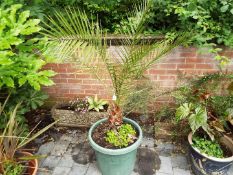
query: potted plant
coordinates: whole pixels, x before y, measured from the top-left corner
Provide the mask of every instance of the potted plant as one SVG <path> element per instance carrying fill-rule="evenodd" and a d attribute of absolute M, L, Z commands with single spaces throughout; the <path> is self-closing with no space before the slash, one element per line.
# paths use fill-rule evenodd
<path fill-rule="evenodd" d="M 176 117 L 177 121 L 183 120 L 187 121 L 192 131 L 188 136 L 188 142 L 190 146 L 190 157 L 193 171 L 198 175 L 215 174 L 226 174 L 231 165 L 233 161 L 233 150 L 232 129 L 233 109 L 232 111 L 233 98 L 231 94 L 227 95 L 223 93 L 221 94 L 214 94 L 214 91 L 208 92 L 208 88 L 211 89 L 211 81 L 214 85 L 215 89 L 217 89 L 216 82 L 216 77 L 218 80 L 218 84 L 220 84 L 220 78 L 226 80 L 226 77 L 230 77 L 232 75 L 228 74 L 217 73 L 215 74 L 206 75 L 200 78 L 196 81 L 194 81 L 193 85 L 188 88 L 186 86 L 186 95 L 193 94 L 185 98 L 186 102 L 181 104 L 176 110 Z M 196 85 L 196 84 L 198 84 L 198 89 Z"/>
<path fill-rule="evenodd" d="M 102 118 L 108 117 L 107 116 L 107 114 L 108 102 L 102 99 L 98 99 L 97 95 L 94 96 L 96 97 L 87 97 L 84 99 L 78 99 L 70 101 L 65 103 L 61 103 L 54 105 L 51 111 L 52 115 L 52 116 L 55 120 L 59 120 L 56 125 L 60 126 L 79 127 L 89 127 L 97 121 Z"/>
<path fill-rule="evenodd" d="M 18 123 L 16 118 L 17 112 L 20 106 L 20 103 L 15 106 L 14 110 L 8 113 L 7 114 L 4 110 L 5 105 L 9 98 L 9 95 L 8 97 L 4 104 L 0 106 L 0 115 L 1 117 L 4 112 L 4 115 L 8 115 L 9 119 L 4 129 L 0 131 L 0 174 L 7 175 L 13 174 L 16 175 L 24 175 L 22 174 L 36 175 L 38 168 L 38 163 L 37 159 L 41 156 L 34 156 L 29 152 L 25 151 L 28 149 L 24 149 L 25 145 L 26 145 L 41 134 L 47 130 L 52 126 L 56 123 L 55 122 L 47 126 L 41 130 L 34 134 L 32 134 L 33 131 L 27 134 L 25 134 L 25 129 Z"/>
<path fill-rule="evenodd" d="M 101 29 L 98 22 L 90 21 L 87 15 L 81 10 L 72 8 L 68 8 L 65 13 L 57 12 L 54 18 L 49 18 L 50 23 L 44 30 L 44 34 L 48 37 L 50 46 L 50 53 L 58 58 L 66 60 L 72 58 L 76 60 L 79 65 L 85 66 L 95 73 L 100 80 L 105 80 L 106 71 L 112 81 L 112 88 L 106 88 L 106 91 L 110 89 L 113 96 L 113 101 L 109 102 L 108 114 L 108 119 L 102 119 L 90 127 L 88 138 L 92 147 L 96 151 L 97 163 L 99 168 L 103 175 L 119 175 L 121 174 L 128 175 L 132 172 L 135 162 L 137 149 L 142 141 L 142 131 L 139 125 L 132 120 L 123 117 L 122 109 L 132 95 L 141 93 L 144 90 L 135 91 L 135 82 L 143 77 L 143 73 L 152 65 L 162 57 L 174 48 L 187 41 L 187 35 L 176 36 L 173 40 L 166 40 L 154 43 L 150 40 L 145 40 L 142 33 L 146 20 L 146 15 L 151 7 L 152 1 L 145 1 L 138 7 L 133 10 L 133 20 L 129 20 L 128 30 L 121 33 L 126 37 L 120 41 L 121 45 L 116 52 L 117 57 L 109 54 L 107 45 L 106 36 Z"/>

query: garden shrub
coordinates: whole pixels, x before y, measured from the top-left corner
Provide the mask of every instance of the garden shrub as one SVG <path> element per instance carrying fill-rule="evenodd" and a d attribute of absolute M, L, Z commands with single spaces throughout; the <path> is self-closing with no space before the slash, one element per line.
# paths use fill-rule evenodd
<path fill-rule="evenodd" d="M 49 77 L 54 76 L 54 72 L 50 70 L 41 70 L 42 66 L 46 64 L 46 57 L 43 56 L 40 51 L 44 47 L 43 44 L 45 38 L 41 38 L 33 37 L 32 34 L 39 32 L 41 28 L 38 25 L 40 21 L 39 19 L 29 19 L 30 11 L 18 12 L 22 5 L 17 4 L 5 9 L 1 9 L 0 14 L 0 20 L 1 24 L 0 31 L 0 75 L 0 87 L 6 86 L 8 88 L 16 88 L 28 83 L 36 90 L 40 90 L 40 85 L 48 86 L 53 84 L 52 80 L 49 79 Z"/>
<path fill-rule="evenodd" d="M 153 0 L 153 5 L 152 9 L 147 15 L 148 20 L 146 34 L 166 34 L 167 37 L 172 37 L 174 32 L 181 30 L 186 31 L 192 29 L 196 34 L 192 42 L 197 45 L 210 44 L 220 44 L 232 47 L 233 45 L 233 25 L 232 21 L 233 11 L 233 4 L 232 0 L 159 0 Z M 33 16 L 44 19 L 45 14 L 53 16 L 52 8 L 62 9 L 66 6 L 77 6 L 81 9 L 85 9 L 86 13 L 94 13 L 88 16 L 94 20 L 99 19 L 104 29 L 110 33 L 118 33 L 120 27 L 127 26 L 127 14 L 135 5 L 142 2 L 138 0 L 95 0 L 46 0 L 48 1 L 40 0 L 3 0 L 9 4 L 17 2 L 24 3 L 26 8 L 31 9 Z"/>
<path fill-rule="evenodd" d="M 38 34 L 41 28 L 39 25 L 40 21 L 39 19 L 30 19 L 30 10 L 22 10 L 22 4 L 14 4 L 14 5 L 2 7 L 0 10 L 0 92 L 3 94 L 11 94 L 10 99 L 6 107 L 6 111 L 11 109 L 11 105 L 14 106 L 20 101 L 23 101 L 21 108 L 22 108 L 18 118 L 20 121 L 24 122 L 24 118 L 20 115 L 43 104 L 43 100 L 48 97 L 39 92 L 41 85 L 48 86 L 55 84 L 49 79 L 56 74 L 50 70 L 42 70 L 42 68 L 50 59 L 46 55 L 42 55 L 41 51 L 45 46 L 46 38 L 41 38 Z M 6 119 L 7 115 L 2 114 L 5 116 L 1 116 L 0 128 L 4 127 Z"/>
<path fill-rule="evenodd" d="M 172 91 L 172 95 L 175 99 L 176 104 L 179 106 L 182 104 L 186 103 L 190 103 L 198 105 L 203 105 L 207 107 L 208 111 L 211 111 L 216 117 L 224 119 L 225 118 L 227 114 L 227 110 L 233 108 L 233 89 L 229 88 L 233 81 L 233 74 L 229 73 L 217 72 L 218 73 L 207 74 L 203 76 L 199 77 L 194 77 L 191 81 L 189 76 L 189 78 L 183 80 L 184 85 L 180 86 L 178 89 L 173 92 Z"/>

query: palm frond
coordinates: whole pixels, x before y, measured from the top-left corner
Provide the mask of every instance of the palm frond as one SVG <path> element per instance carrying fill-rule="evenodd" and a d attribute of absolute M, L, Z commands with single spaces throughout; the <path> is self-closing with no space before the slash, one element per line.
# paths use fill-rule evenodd
<path fill-rule="evenodd" d="M 118 104 L 124 104 L 128 94 L 130 94 L 134 87 L 134 81 L 142 77 L 145 70 L 176 47 L 186 42 L 190 37 L 186 34 L 180 34 L 172 40 L 164 40 L 156 43 L 152 43 L 144 41 L 143 31 L 147 21 L 147 15 L 150 10 L 154 0 L 144 0 L 139 6 L 135 6 L 131 13 L 128 14 L 128 27 L 126 31 L 121 30 L 121 35 L 126 36 L 125 38 L 120 41 L 121 46 L 117 48 L 114 55 L 108 54 L 107 50 L 106 37 L 103 33 L 98 22 L 95 23 L 89 20 L 85 12 L 78 9 L 70 8 L 66 9 L 64 13 L 56 11 L 55 18 L 48 17 L 50 24 L 47 23 L 43 33 L 49 38 L 49 42 L 54 50 L 53 54 L 56 54 L 57 58 L 66 59 L 72 58 L 78 63 L 88 68 L 97 75 L 98 78 L 101 79 L 100 74 L 104 72 L 100 70 L 105 68 L 107 71 L 111 79 Z"/>
<path fill-rule="evenodd" d="M 45 27 L 41 33 L 48 37 L 49 41 L 50 47 L 49 53 L 55 57 L 61 60 L 69 60 L 76 59 L 73 61 L 77 61 L 83 64 L 88 63 L 86 62 L 91 62 L 94 56 L 99 53 L 99 49 L 101 49 L 102 41 L 102 35 L 103 37 L 102 31 L 97 23 L 89 20 L 85 12 L 81 11 L 81 10 L 69 7 L 65 9 L 65 12 L 57 11 L 55 13 L 54 18 L 48 17 L 50 24 L 45 23 Z M 76 54 L 74 58 L 74 54 Z"/>

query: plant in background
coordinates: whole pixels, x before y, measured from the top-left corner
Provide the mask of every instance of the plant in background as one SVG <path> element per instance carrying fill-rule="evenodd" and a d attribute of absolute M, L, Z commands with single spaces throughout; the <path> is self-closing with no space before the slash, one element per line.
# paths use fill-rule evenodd
<path fill-rule="evenodd" d="M 108 102 L 102 99 L 98 99 L 97 95 L 96 94 L 94 98 L 92 97 L 88 97 L 88 104 L 89 104 L 88 108 L 89 112 L 90 110 L 94 110 L 98 112 L 101 110 L 104 110 L 104 106 L 108 104 Z"/>
<path fill-rule="evenodd" d="M 193 139 L 193 146 L 197 148 L 202 152 L 206 153 L 211 156 L 222 157 L 222 148 L 220 148 L 218 144 L 219 138 L 226 133 L 231 132 L 230 127 L 232 120 L 230 116 L 230 112 L 233 107 L 233 101 L 232 90 L 228 88 L 231 83 L 233 77 L 231 73 L 217 72 L 219 73 L 208 74 L 190 81 L 186 84 L 180 88 L 173 94 L 177 102 L 178 106 L 176 110 L 176 120 L 179 121 L 183 120 L 187 120 L 190 127 L 195 138 L 197 136 L 199 137 L 200 133 L 202 138 Z"/>
<path fill-rule="evenodd" d="M 40 85 L 48 86 L 53 85 L 53 81 L 48 78 L 55 75 L 53 71 L 49 70 L 41 70 L 42 66 L 46 64 L 47 60 L 45 56 L 40 52 L 44 47 L 45 38 L 38 38 L 31 36 L 39 33 L 41 29 L 39 25 L 40 19 L 29 19 L 30 11 L 20 11 L 23 5 L 19 4 L 15 4 L 10 7 L 5 9 L 1 9 L 0 18 L 1 23 L 0 34 L 0 75 L 1 73 L 0 82 L 0 87 L 15 88 L 20 87 L 27 83 L 31 86 L 36 90 L 40 90 Z"/>
<path fill-rule="evenodd" d="M 153 88 L 149 79 L 145 77 L 142 77 L 139 81 L 135 81 L 135 84 L 133 90 L 132 88 L 132 92 L 136 92 L 137 93 L 132 93 L 128 95 L 128 97 L 122 106 L 123 107 L 122 109 L 124 112 L 126 116 L 132 112 L 134 112 L 144 114 L 146 115 L 148 111 L 148 106 L 149 102 L 153 101 L 155 97 L 153 93 Z"/>
<path fill-rule="evenodd" d="M 218 44 L 233 47 L 232 20 L 233 9 L 232 0 L 177 0 L 157 0 L 152 2 L 151 10 L 146 14 L 148 22 L 144 31 L 145 34 L 156 35 L 162 35 L 166 34 L 167 37 L 173 37 L 173 33 L 180 31 L 185 31 L 192 29 L 196 34 L 192 41 L 193 44 L 197 45 L 201 48 L 204 46 L 211 46 Z M 50 16 L 54 17 L 55 11 L 53 10 L 61 10 L 68 6 L 75 6 L 85 10 L 89 17 L 94 21 L 99 20 L 104 30 L 112 34 L 117 33 L 121 34 L 121 27 L 127 32 L 130 31 L 130 26 L 128 26 L 128 12 L 133 10 L 135 6 L 140 4 L 141 0 L 107 0 L 109 1 L 101 0 L 46 0 L 2 0 L 3 7 L 6 4 L 11 5 L 15 3 L 25 4 L 25 9 L 29 9 L 31 12 L 33 17 L 38 18 L 42 20 L 46 20 L 46 16 Z M 137 21 L 133 17 L 130 17 L 131 22 Z"/>
<path fill-rule="evenodd" d="M 38 32 L 42 29 L 39 25 L 40 21 L 39 19 L 30 19 L 30 10 L 22 10 L 22 4 L 15 4 L 10 6 L 5 6 L 0 9 L 0 24 L 1 22 L 0 32 L 0 90 L 2 94 L 11 94 L 10 101 L 6 106 L 5 111 L 12 110 L 19 101 L 24 101 L 21 105 L 20 112 L 17 113 L 17 120 L 21 123 L 25 123 L 25 120 L 23 116 L 25 113 L 42 105 L 47 96 L 39 91 L 42 85 L 46 86 L 50 86 L 54 84 L 50 78 L 56 74 L 50 70 L 42 70 L 42 67 L 51 59 L 42 53 L 41 50 L 45 49 L 45 44 L 46 38 L 39 37 Z M 5 114 L 2 114 L 0 121 L 0 128 L 4 128 L 6 124 L 7 118 Z"/>
<path fill-rule="evenodd" d="M 220 70 L 224 67 L 230 63 L 230 59 L 228 57 L 220 55 L 219 52 L 223 51 L 222 50 L 221 48 L 212 48 L 214 49 L 210 49 L 209 52 L 215 54 L 215 55 L 214 59 L 219 62 L 219 66 Z"/>
<path fill-rule="evenodd" d="M 109 106 L 109 126 L 116 127 L 122 124 L 122 120 L 123 116 L 122 111 L 123 105 L 127 100 L 129 95 L 135 93 L 135 81 L 141 78 L 146 70 L 157 61 L 176 47 L 186 42 L 189 37 L 186 34 L 175 37 L 174 40 L 166 40 L 155 43 L 152 43 L 148 41 L 143 41 L 143 37 L 142 32 L 146 23 L 145 19 L 145 15 L 149 12 L 152 1 L 145 1 L 137 8 L 130 15 L 136 17 L 133 24 L 129 23 L 130 28 L 127 32 L 121 31 L 122 35 L 126 35 L 127 37 L 121 41 L 124 45 L 117 50 L 117 57 L 109 55 L 107 51 L 106 36 L 103 32 L 98 23 L 89 20 L 89 19 L 85 12 L 71 8 L 66 9 L 65 15 L 58 11 L 54 18 L 49 18 L 50 23 L 45 25 L 47 26 L 43 32 L 49 39 L 49 43 L 50 45 L 55 57 L 65 60 L 74 59 L 77 63 L 90 69 L 97 75 L 100 80 L 105 69 L 108 73 L 112 81 L 113 89 L 112 93 L 114 100 Z M 76 53 L 77 49 L 79 50 L 78 55 L 72 56 Z M 156 50 L 155 54 L 151 53 Z"/>

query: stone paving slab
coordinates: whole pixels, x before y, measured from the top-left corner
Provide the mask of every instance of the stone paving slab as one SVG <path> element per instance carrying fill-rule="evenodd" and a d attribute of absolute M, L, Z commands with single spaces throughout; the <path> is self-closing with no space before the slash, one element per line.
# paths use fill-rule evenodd
<path fill-rule="evenodd" d="M 173 175 L 191 175 L 191 172 L 188 170 L 186 170 L 178 168 L 173 168 Z"/>
<path fill-rule="evenodd" d="M 88 172 L 89 167 L 88 163 L 87 165 L 75 164 L 74 163 L 73 168 L 72 166 L 70 173 L 69 171 L 69 175 L 78 175 L 76 174 L 81 175 L 86 175 L 87 170 Z"/>
<path fill-rule="evenodd" d="M 157 171 L 161 173 L 172 174 L 173 173 L 172 166 L 171 157 L 169 157 L 159 156 L 159 157 L 161 161 L 160 169 Z"/>
<path fill-rule="evenodd" d="M 101 174 L 97 167 L 96 163 L 91 163 L 93 164 L 90 164 L 87 171 L 85 175 L 101 175 Z"/>
<path fill-rule="evenodd" d="M 73 133 L 71 132 L 70 134 L 62 135 L 59 140 L 53 142 L 49 142 L 42 145 L 39 149 L 38 154 L 48 155 L 49 156 L 41 161 L 37 175 L 102 175 L 98 169 L 96 164 L 94 152 L 91 148 L 87 140 L 87 133 L 77 132 Z M 168 143 L 155 143 L 155 139 L 147 137 L 143 138 L 143 142 L 138 151 L 137 160 L 134 171 L 131 175 L 191 175 L 190 166 L 187 159 L 185 154 L 174 154 L 175 145 Z M 233 175 L 233 165 L 229 171 L 229 175 Z"/>
<path fill-rule="evenodd" d="M 52 175 L 69 175 L 71 170 L 71 168 L 65 167 L 56 167 L 54 170 Z"/>
<path fill-rule="evenodd" d="M 190 167 L 188 163 L 188 161 L 186 157 L 187 156 L 181 155 L 174 155 L 171 157 L 172 167 L 173 168 L 179 168 L 187 170 L 191 169 L 190 168 Z"/>
<path fill-rule="evenodd" d="M 65 154 L 62 158 L 61 160 L 60 158 L 60 160 L 57 165 L 57 166 L 62 167 L 72 167 L 74 163 L 74 161 L 71 155 Z"/>

